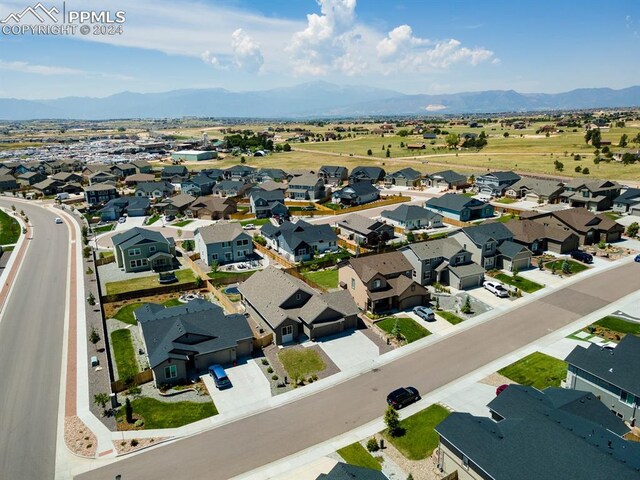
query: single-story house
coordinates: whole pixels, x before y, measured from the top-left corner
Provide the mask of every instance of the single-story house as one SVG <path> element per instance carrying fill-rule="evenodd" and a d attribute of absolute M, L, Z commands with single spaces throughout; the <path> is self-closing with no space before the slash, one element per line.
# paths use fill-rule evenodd
<path fill-rule="evenodd" d="M 620 214 L 629 213 L 634 209 L 640 205 L 640 188 L 629 188 L 615 198 L 613 202 L 613 211 Z"/>
<path fill-rule="evenodd" d="M 229 219 L 230 215 L 237 212 L 237 203 L 230 198 L 210 196 L 199 197 L 193 201 L 189 207 L 185 211 L 186 214 L 191 217 L 206 220 Z"/>
<path fill-rule="evenodd" d="M 523 177 L 505 190 L 505 196 L 510 198 L 519 199 L 526 201 L 541 203 L 545 202 L 554 204 L 559 202 L 560 196 L 564 190 L 564 184 L 556 180 L 550 180 L 527 177 Z"/>
<path fill-rule="evenodd" d="M 425 183 L 427 186 L 449 190 L 450 189 L 456 190 L 465 188 L 469 186 L 468 176 L 460 174 L 452 170 L 445 170 L 426 175 Z"/>
<path fill-rule="evenodd" d="M 452 193 L 447 193 L 439 197 L 435 197 L 425 201 L 424 208 L 450 219 L 466 222 L 486 218 L 490 218 L 494 216 L 494 206 L 480 200 L 463 195 Z"/>
<path fill-rule="evenodd" d="M 16 178 L 11 175 L 0 175 L 0 191 L 16 190 L 20 188 L 20 186 L 17 181 Z"/>
<path fill-rule="evenodd" d="M 505 227 L 509 229 L 513 235 L 513 241 L 525 246 L 531 250 L 533 254 L 539 255 L 546 251 L 549 251 L 560 254 L 567 254 L 579 248 L 579 237 L 574 233 L 565 229 L 525 219 L 514 220 L 514 219 L 504 223 Z"/>
<path fill-rule="evenodd" d="M 155 175 L 150 173 L 137 173 L 132 175 L 127 176 L 124 180 L 125 184 L 129 186 L 135 186 L 141 183 L 150 183 L 155 181 Z"/>
<path fill-rule="evenodd" d="M 383 180 L 386 174 L 385 170 L 379 167 L 371 166 L 356 166 L 351 172 L 349 176 L 349 183 L 356 183 L 362 181 L 366 181 L 373 184 L 377 183 Z"/>
<path fill-rule="evenodd" d="M 185 193 L 179 193 L 179 194 L 166 198 L 156 204 L 154 208 L 166 215 L 173 215 L 173 216 L 185 213 L 190 206 L 197 198 Z"/>
<path fill-rule="evenodd" d="M 444 226 L 442 215 L 426 209 L 417 205 L 409 205 L 403 204 L 392 210 L 386 210 L 382 211 L 381 216 L 391 224 L 398 227 L 408 230 L 424 229 L 439 228 Z"/>
<path fill-rule="evenodd" d="M 136 185 L 135 192 L 135 196 L 143 197 L 156 198 L 157 199 L 167 197 L 172 195 L 174 191 L 174 188 L 172 184 L 166 181 L 161 181 L 157 182 L 141 182 Z"/>
<path fill-rule="evenodd" d="M 332 193 L 332 202 L 335 203 L 351 206 L 355 206 L 360 205 L 378 200 L 380 197 L 380 192 L 374 185 L 369 182 L 364 181 L 358 181 L 360 182 L 351 183 Z"/>
<path fill-rule="evenodd" d="M 148 215 L 150 207 L 150 199 L 146 197 L 123 196 L 108 201 L 98 212 L 102 221 L 114 221 L 125 215 L 125 214 L 130 217 L 138 217 Z"/>
<path fill-rule="evenodd" d="M 385 176 L 384 181 L 386 185 L 392 185 L 408 187 L 413 187 L 417 186 L 420 182 L 422 178 L 422 174 L 418 171 L 412 168 L 408 167 L 392 173 L 389 173 Z"/>
<path fill-rule="evenodd" d="M 387 241 L 394 238 L 394 227 L 377 220 L 354 213 L 339 221 L 337 225 L 341 237 L 354 242 L 358 245 L 369 246 L 375 247 L 386 244 Z"/>
<path fill-rule="evenodd" d="M 276 226 L 271 223 L 264 224 L 261 228 L 261 234 L 265 238 L 267 245 L 290 261 L 297 262 L 304 261 L 312 259 L 315 255 L 329 251 L 338 251 L 337 245 L 338 239 L 336 234 L 330 226 L 325 224 L 310 224 L 301 219 L 296 222 L 285 221 L 281 225 Z"/>

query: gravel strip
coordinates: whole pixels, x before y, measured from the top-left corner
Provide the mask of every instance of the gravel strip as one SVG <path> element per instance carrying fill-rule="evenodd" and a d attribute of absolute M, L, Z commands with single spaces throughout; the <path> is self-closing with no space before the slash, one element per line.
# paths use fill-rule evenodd
<path fill-rule="evenodd" d="M 90 458 L 94 458 L 97 450 L 97 439 L 91 430 L 76 416 L 66 416 L 65 421 L 64 438 L 67 446 L 72 452 L 80 456 Z"/>
<path fill-rule="evenodd" d="M 484 384 L 489 385 L 496 387 L 506 384 L 508 385 L 517 383 L 510 379 L 496 372 L 480 380 L 479 382 Z"/>
<path fill-rule="evenodd" d="M 119 456 L 120 455 L 132 452 L 155 444 L 161 441 L 166 439 L 168 437 L 161 437 L 157 438 L 144 438 L 127 440 L 113 441 L 113 444 Z"/>

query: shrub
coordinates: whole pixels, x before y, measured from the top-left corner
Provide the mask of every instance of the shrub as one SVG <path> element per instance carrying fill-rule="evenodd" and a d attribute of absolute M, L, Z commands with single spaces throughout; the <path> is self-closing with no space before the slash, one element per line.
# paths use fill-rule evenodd
<path fill-rule="evenodd" d="M 313 383 L 313 381 L 314 381 L 312 377 L 309 377 L 307 381 L 309 383 Z"/>
<path fill-rule="evenodd" d="M 91 254 L 91 247 L 87 246 L 86 245 L 83 249 L 83 257 L 85 258 L 89 258 Z"/>
<path fill-rule="evenodd" d="M 139 419 L 135 421 L 134 426 L 137 428 L 142 428 L 140 427 L 144 426 L 144 421 L 141 419 Z"/>
<path fill-rule="evenodd" d="M 272 375 L 272 380 L 277 381 L 279 379 L 278 375 L 274 375 L 276 374 Z"/>
<path fill-rule="evenodd" d="M 313 380 L 316 381 L 318 380 L 318 376 L 315 374 L 313 374 L 312 377 Z"/>
<path fill-rule="evenodd" d="M 262 364 L 266 366 L 267 365 L 269 365 L 269 363 L 267 359 L 265 358 L 262 359 Z"/>
<path fill-rule="evenodd" d="M 374 436 L 367 441 L 366 446 L 367 450 L 370 452 L 375 452 L 379 450 L 379 445 L 377 440 Z"/>
<path fill-rule="evenodd" d="M 273 368 L 270 365 L 267 369 L 267 372 L 270 374 L 274 372 Z"/>
<path fill-rule="evenodd" d="M 94 306 L 96 302 L 95 299 L 95 297 L 92 292 L 90 292 L 87 298 L 87 302 L 90 306 Z"/>
<path fill-rule="evenodd" d="M 391 436 L 397 436 L 399 432 L 400 419 L 397 410 L 393 406 L 389 405 L 386 410 L 384 416 L 384 422 L 388 429 Z"/>
<path fill-rule="evenodd" d="M 132 447 L 136 447 L 139 443 L 138 440 L 134 439 L 133 438 L 130 442 L 130 444 Z"/>
<path fill-rule="evenodd" d="M 89 275 L 93 274 L 94 273 L 92 269 L 90 268 L 92 267 L 88 267 L 86 271 L 86 274 Z"/>
<path fill-rule="evenodd" d="M 133 386 L 129 388 L 128 391 L 127 395 L 130 395 L 135 396 L 140 395 L 142 391 L 140 386 Z"/>

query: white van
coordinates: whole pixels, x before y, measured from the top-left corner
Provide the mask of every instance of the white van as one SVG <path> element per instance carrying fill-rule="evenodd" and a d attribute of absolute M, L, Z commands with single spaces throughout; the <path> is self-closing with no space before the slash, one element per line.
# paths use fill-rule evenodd
<path fill-rule="evenodd" d="M 56 194 L 55 199 L 58 200 L 64 200 L 69 199 L 70 196 L 69 193 L 64 192 Z"/>

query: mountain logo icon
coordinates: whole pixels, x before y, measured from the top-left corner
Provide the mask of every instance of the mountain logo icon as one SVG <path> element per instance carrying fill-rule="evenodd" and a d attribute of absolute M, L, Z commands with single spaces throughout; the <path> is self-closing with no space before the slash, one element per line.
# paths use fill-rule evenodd
<path fill-rule="evenodd" d="M 40 23 L 44 23 L 47 21 L 47 17 L 54 22 L 58 24 L 57 14 L 60 14 L 59 10 L 55 7 L 48 9 L 39 2 L 35 5 L 26 7 L 22 12 L 9 14 L 4 20 L 0 21 L 1 24 L 6 24 L 12 21 L 19 24 L 23 18 L 28 14 L 36 18 Z"/>

